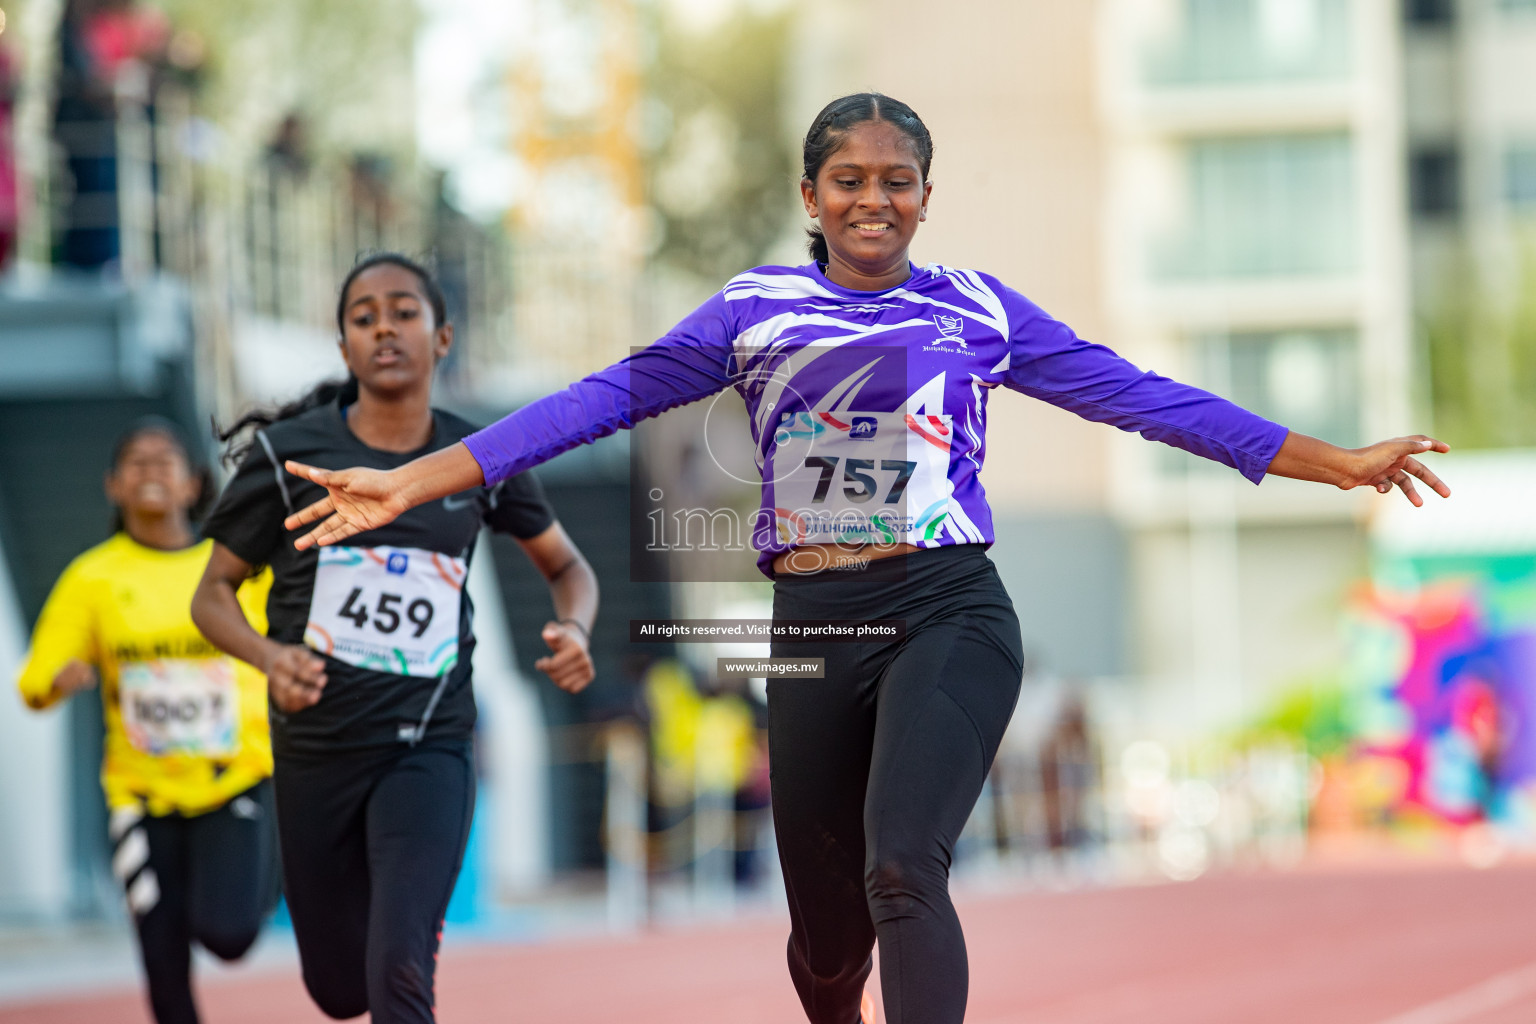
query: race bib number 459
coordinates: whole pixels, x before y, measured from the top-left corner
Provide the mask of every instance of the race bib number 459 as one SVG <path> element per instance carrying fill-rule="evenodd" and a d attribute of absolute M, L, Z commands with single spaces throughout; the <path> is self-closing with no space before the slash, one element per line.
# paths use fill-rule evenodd
<path fill-rule="evenodd" d="M 812 543 L 901 543 L 935 539 L 946 521 L 952 487 L 948 477 L 952 427 L 951 416 L 907 413 L 801 412 L 786 415 L 776 430 L 773 467 L 776 524 L 781 542 L 793 545 Z"/>
<path fill-rule="evenodd" d="M 238 747 L 239 698 L 233 663 L 228 658 L 202 658 L 198 659 L 160 659 L 122 663 L 119 674 L 119 703 L 124 731 L 131 745 L 144 753 L 155 755 L 179 754 L 216 757 L 233 755 Z"/>
<path fill-rule="evenodd" d="M 450 672 L 457 662 L 461 599 L 468 566 L 464 559 L 413 548 L 331 546 L 321 548 L 305 637 L 305 644 L 336 659 L 363 668 L 409 676 L 438 677 Z"/>

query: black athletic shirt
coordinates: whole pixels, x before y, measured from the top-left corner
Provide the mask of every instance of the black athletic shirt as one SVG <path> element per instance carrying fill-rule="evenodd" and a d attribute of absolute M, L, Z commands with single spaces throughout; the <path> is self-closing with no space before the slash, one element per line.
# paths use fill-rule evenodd
<path fill-rule="evenodd" d="M 271 565 L 274 576 L 268 603 L 269 637 L 285 644 L 304 644 L 307 630 L 316 637 L 310 611 L 321 560 L 319 550 L 296 551 L 292 543 L 303 531 L 285 531 L 283 518 L 325 496 L 325 489 L 283 470 L 284 459 L 334 470 L 355 466 L 387 470 L 455 443 L 477 428 L 457 416 L 434 409 L 434 434 L 428 445 L 414 452 L 395 453 L 371 449 L 350 432 L 339 404 L 328 404 L 262 429 L 206 522 L 205 533 L 251 565 Z M 274 753 L 301 754 L 471 735 L 476 710 L 470 685 L 473 611 L 466 591 L 458 589 L 459 609 L 456 650 L 443 651 L 445 667 L 440 675 L 404 674 L 351 664 L 325 653 L 328 682 L 317 705 L 286 715 L 271 708 Z M 490 488 L 479 488 L 414 508 L 386 526 L 348 539 L 344 547 L 380 552 L 375 568 L 364 564 L 370 551 L 355 552 L 355 560 L 378 579 L 387 561 L 390 572 L 410 558 L 390 551 L 418 549 L 417 565 L 443 565 L 461 586 L 481 525 L 523 539 L 538 535 L 556 521 L 540 486 L 530 474 L 520 474 Z M 359 638 L 385 644 L 431 626 L 432 602 L 390 595 L 387 583 L 350 588 L 348 581 L 313 613 L 324 623 L 356 624 Z"/>

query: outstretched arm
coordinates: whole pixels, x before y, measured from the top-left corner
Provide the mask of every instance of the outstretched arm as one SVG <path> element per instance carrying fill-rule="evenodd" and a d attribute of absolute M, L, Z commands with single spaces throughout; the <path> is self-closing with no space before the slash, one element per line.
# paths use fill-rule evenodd
<path fill-rule="evenodd" d="M 287 529 L 320 523 L 294 542 L 299 549 L 333 543 L 384 525 L 414 506 L 484 484 L 494 484 L 580 445 L 607 436 L 666 410 L 714 394 L 729 386 L 732 332 L 723 294 L 717 294 L 656 343 L 560 391 L 530 404 L 459 443 L 390 471 L 355 469 L 327 471 L 289 461 L 288 470 L 328 489 L 327 497 L 287 518 Z"/>
<path fill-rule="evenodd" d="M 1291 430 L 1268 468 L 1270 475 L 1331 484 L 1345 490 L 1364 485 L 1373 486 L 1383 494 L 1397 486 L 1414 506 L 1422 506 L 1423 500 L 1412 482 L 1415 476 L 1443 498 L 1450 497 L 1450 488 L 1413 456 L 1432 451 L 1443 453 L 1450 450 L 1447 443 L 1422 435 L 1396 438 L 1357 449 L 1346 449 Z"/>
<path fill-rule="evenodd" d="M 1417 477 L 1442 497 L 1449 497 L 1449 487 L 1414 457 L 1430 451 L 1446 452 L 1450 446 L 1421 434 L 1398 438 L 1350 450 L 1284 428 L 1216 395 L 1140 369 L 1107 348 L 1083 340 L 1018 293 L 1002 289 L 1012 326 L 1010 361 L 1004 384 L 1097 421 L 1107 422 L 1236 468 L 1256 485 L 1266 474 L 1327 483 L 1346 489 L 1367 484 L 1386 494 L 1396 485 L 1416 507 L 1424 503 L 1411 479 Z"/>
<path fill-rule="evenodd" d="M 480 465 L 462 442 L 414 460 L 396 469 L 385 471 L 362 468 L 326 470 L 291 461 L 285 463 L 286 470 L 327 489 L 327 496 L 286 518 L 283 525 L 290 531 L 318 521 L 319 525 L 294 542 L 299 551 L 317 545 L 333 544 L 364 531 L 380 528 L 411 508 L 484 484 L 484 477 Z"/>

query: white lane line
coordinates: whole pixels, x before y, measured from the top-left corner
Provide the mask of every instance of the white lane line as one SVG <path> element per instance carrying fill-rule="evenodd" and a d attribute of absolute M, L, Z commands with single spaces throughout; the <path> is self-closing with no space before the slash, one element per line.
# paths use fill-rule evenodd
<path fill-rule="evenodd" d="M 1378 1024 L 1460 1024 L 1488 1012 L 1505 1007 L 1525 996 L 1536 992 L 1536 963 L 1492 977 L 1469 988 L 1380 1022 Z"/>

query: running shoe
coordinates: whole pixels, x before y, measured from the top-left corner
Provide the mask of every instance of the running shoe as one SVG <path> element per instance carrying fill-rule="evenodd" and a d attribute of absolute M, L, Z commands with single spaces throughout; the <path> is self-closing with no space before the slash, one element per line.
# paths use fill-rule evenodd
<path fill-rule="evenodd" d="M 861 1001 L 861 1024 L 877 1024 L 877 1017 L 875 1003 L 867 988 L 863 993 Z"/>

